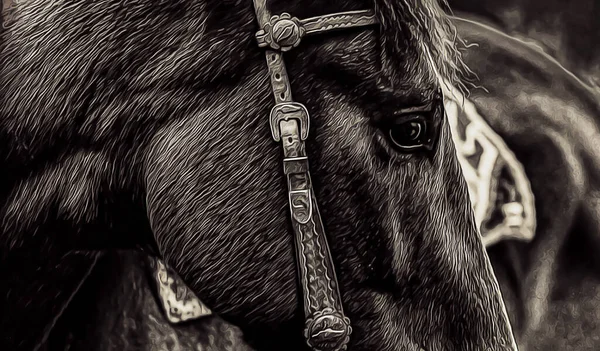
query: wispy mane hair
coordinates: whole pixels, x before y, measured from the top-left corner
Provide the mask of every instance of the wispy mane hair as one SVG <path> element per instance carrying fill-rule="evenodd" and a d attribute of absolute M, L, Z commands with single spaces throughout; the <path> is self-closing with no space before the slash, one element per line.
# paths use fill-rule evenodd
<path fill-rule="evenodd" d="M 374 0 L 375 6 L 375 11 L 379 21 L 386 48 L 392 55 L 401 57 L 408 47 L 414 49 L 441 81 L 449 83 L 462 90 L 466 90 L 465 84 L 471 81 L 473 74 L 462 60 L 460 48 L 463 44 L 458 37 L 456 29 L 451 21 L 449 6 L 445 0 Z"/>

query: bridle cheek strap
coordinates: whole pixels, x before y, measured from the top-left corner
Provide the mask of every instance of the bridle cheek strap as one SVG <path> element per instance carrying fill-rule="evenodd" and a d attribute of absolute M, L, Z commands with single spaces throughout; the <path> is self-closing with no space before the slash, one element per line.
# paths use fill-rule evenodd
<path fill-rule="evenodd" d="M 272 17 L 266 7 L 266 0 L 253 0 L 260 29 L 256 35 L 259 47 L 266 47 L 266 60 L 276 104 L 271 110 L 270 125 L 273 139 L 282 144 L 284 157 L 283 168 L 287 183 L 292 226 L 295 236 L 295 247 L 300 283 L 302 288 L 305 319 L 304 335 L 309 346 L 316 351 L 331 351 L 346 350 L 352 330 L 349 319 L 344 315 L 338 283 L 332 259 L 311 181 L 305 144 L 309 132 L 310 122 L 309 113 L 303 104 L 293 101 L 290 84 L 282 53 L 298 46 L 303 36 L 348 28 L 368 26 L 376 24 L 375 17 L 371 11 L 354 11 L 315 17 L 303 20 L 292 17 L 286 13 Z"/>

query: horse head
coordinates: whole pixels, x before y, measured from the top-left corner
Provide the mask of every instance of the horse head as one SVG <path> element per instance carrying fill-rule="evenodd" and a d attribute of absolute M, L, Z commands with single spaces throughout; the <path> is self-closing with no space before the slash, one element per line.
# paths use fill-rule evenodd
<path fill-rule="evenodd" d="M 273 140 L 269 117 L 275 102 L 264 51 L 256 42 L 255 33 L 266 27 L 252 1 L 213 0 L 154 2 L 109 0 L 101 2 L 74 1 L 67 4 L 36 1 L 21 3 L 3 37 L 1 97 L 3 161 L 12 174 L 5 188 L 2 215 L 3 260 L 17 263 L 22 252 L 41 257 L 50 252 L 112 247 L 145 247 L 164 259 L 211 310 L 239 326 L 256 349 L 305 348 L 301 333 L 303 300 L 298 288 L 296 256 L 298 232 L 289 222 L 288 196 L 294 209 L 293 195 L 282 180 L 281 151 Z M 313 224 L 327 232 L 327 241 L 315 241 L 299 230 L 309 245 L 327 245 L 306 260 L 325 263 L 323 267 L 299 266 L 335 280 L 341 305 L 352 326 L 349 350 L 516 350 L 500 292 L 479 234 L 444 111 L 441 81 L 458 83 L 464 69 L 453 40 L 452 26 L 440 6 L 434 0 L 317 1 L 299 2 L 272 0 L 264 4 L 272 14 L 290 13 L 289 22 L 347 11 L 369 10 L 377 25 L 330 32 L 291 43 L 283 56 L 290 90 L 306 110 L 293 110 L 311 119 L 300 123 L 312 174 L 308 196 L 302 198 L 324 223 Z M 282 39 L 299 35 L 300 27 L 274 26 L 270 30 Z M 307 288 L 309 297 L 329 296 Z M 278 138 L 288 143 L 282 126 Z"/>

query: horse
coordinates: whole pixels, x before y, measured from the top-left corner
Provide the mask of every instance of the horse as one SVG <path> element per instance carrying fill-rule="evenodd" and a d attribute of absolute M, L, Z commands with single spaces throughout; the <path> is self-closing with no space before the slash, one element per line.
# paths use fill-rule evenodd
<path fill-rule="evenodd" d="M 305 2 L 242 0 L 56 2 L 40 0 L 20 2 L 9 25 L 3 30 L 0 57 L 0 152 L 5 178 L 2 183 L 0 274 L 2 280 L 2 349 L 29 350 L 38 347 L 90 272 L 100 249 L 140 249 L 165 261 L 212 311 L 241 330 L 245 341 L 254 349 L 331 350 L 481 350 L 516 350 L 515 342 L 499 288 L 478 231 L 444 112 L 441 82 L 459 83 L 464 70 L 444 5 L 432 0 L 318 1 Z"/>
<path fill-rule="evenodd" d="M 598 163 L 591 145 L 597 137 L 599 109 L 595 91 L 562 67 L 551 57 L 532 45 L 462 16 L 453 19 L 459 34 L 469 45 L 463 59 L 479 78 L 480 89 L 472 89 L 467 96 L 456 96 L 456 91 L 446 95 L 446 109 L 463 172 L 468 180 L 470 172 L 480 175 L 474 189 L 467 183 L 473 194 L 487 193 L 491 201 L 475 201 L 475 213 L 497 214 L 513 192 L 520 196 L 524 211 L 535 214 L 537 225 L 533 226 L 524 218 L 522 226 L 515 232 L 486 216 L 479 218 L 482 237 L 499 281 L 520 350 L 596 350 L 600 346 L 593 336 L 597 334 L 597 264 L 596 259 L 599 216 L 594 177 Z M 133 344 L 140 350 L 191 349 L 201 345 L 202 349 L 247 350 L 241 331 L 206 309 L 193 310 L 184 285 L 172 271 L 167 279 L 159 278 L 152 258 L 131 251 L 105 255 L 60 320 L 48 341 L 48 351 L 68 344 L 70 350 L 122 350 Z M 473 159 L 467 136 L 474 137 L 479 148 L 493 142 L 501 163 L 519 162 L 508 175 L 495 172 L 496 166 L 481 167 L 483 157 Z M 542 109 L 536 100 L 519 100 L 518 96 L 528 91 L 536 93 L 543 104 L 554 104 L 552 109 Z M 465 133 L 474 122 L 491 128 L 484 134 Z M 82 313 L 92 322 L 93 327 L 79 328 Z M 535 210 L 531 211 L 527 205 L 528 191 L 534 197 Z M 578 110 L 575 120 L 570 113 L 556 114 L 563 108 Z M 518 186 L 521 170 L 527 185 Z M 158 288 L 156 281 L 169 281 Z M 495 227 L 485 226 L 484 222 L 495 223 Z M 543 83 L 552 80 L 553 86 Z M 172 284 L 179 285 L 171 292 Z M 554 123 L 561 123 L 558 131 Z M 490 188 L 481 192 L 476 188 Z"/>

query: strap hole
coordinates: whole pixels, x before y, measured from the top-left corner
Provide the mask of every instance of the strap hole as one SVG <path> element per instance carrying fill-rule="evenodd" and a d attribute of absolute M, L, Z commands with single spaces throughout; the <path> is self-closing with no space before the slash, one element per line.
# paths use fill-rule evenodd
<path fill-rule="evenodd" d="M 285 99 L 285 93 L 281 93 L 280 95 L 281 99 Z"/>
<path fill-rule="evenodd" d="M 275 73 L 275 78 L 279 80 L 281 77 L 281 76 L 278 72 L 276 75 Z"/>
<path fill-rule="evenodd" d="M 271 60 L 274 61 L 275 61 L 277 57 L 275 56 L 277 55 L 271 55 Z"/>

